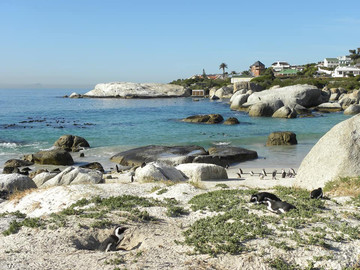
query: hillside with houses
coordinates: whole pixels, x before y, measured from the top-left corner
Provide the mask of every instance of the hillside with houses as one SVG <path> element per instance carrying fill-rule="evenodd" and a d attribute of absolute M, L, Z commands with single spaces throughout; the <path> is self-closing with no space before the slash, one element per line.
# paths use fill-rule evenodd
<path fill-rule="evenodd" d="M 349 91 L 360 88 L 360 47 L 355 50 L 349 50 L 350 55 L 344 55 L 336 57 L 327 57 L 317 63 L 311 63 L 300 65 L 293 65 L 286 61 L 276 60 L 268 67 L 259 60 L 255 61 L 248 69 L 240 72 L 233 71 L 227 72 L 228 67 L 226 63 L 220 63 L 219 69 L 223 73 L 207 74 L 204 68 L 202 74 L 196 74 L 186 79 L 180 79 L 172 81 L 171 84 L 181 85 L 186 88 L 190 88 L 193 92 L 193 96 L 205 96 L 210 94 L 211 89 L 225 87 L 231 84 L 235 86 L 237 83 L 250 82 L 256 83 L 267 89 L 276 86 L 283 87 L 298 84 L 310 84 L 320 88 L 327 86 L 329 88 L 339 87 Z"/>

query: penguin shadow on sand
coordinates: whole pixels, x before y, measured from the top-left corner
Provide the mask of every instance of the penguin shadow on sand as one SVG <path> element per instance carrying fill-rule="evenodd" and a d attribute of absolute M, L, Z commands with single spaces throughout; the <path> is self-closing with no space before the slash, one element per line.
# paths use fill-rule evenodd
<path fill-rule="evenodd" d="M 73 238 L 72 241 L 76 249 L 81 250 L 95 251 L 106 252 L 114 251 L 123 250 L 127 251 L 136 249 L 140 247 L 142 243 L 142 239 L 138 232 L 136 228 L 129 227 L 125 226 L 117 226 L 112 229 L 104 229 L 90 232 L 86 231 L 76 237 Z"/>

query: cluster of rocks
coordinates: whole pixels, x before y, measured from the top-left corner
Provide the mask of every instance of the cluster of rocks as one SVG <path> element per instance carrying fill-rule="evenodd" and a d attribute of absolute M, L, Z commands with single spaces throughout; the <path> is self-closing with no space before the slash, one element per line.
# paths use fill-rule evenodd
<path fill-rule="evenodd" d="M 194 123 L 213 124 L 217 124 L 222 123 L 228 125 L 233 125 L 240 124 L 240 123 L 238 119 L 234 117 L 230 117 L 224 121 L 224 119 L 222 115 L 218 114 L 208 114 L 204 115 L 196 115 L 190 116 L 181 120 L 184 122 Z"/>
<path fill-rule="evenodd" d="M 311 85 L 295 85 L 284 87 L 274 87 L 270 89 L 257 92 L 246 88 L 237 90 L 230 99 L 230 108 L 233 110 L 245 111 L 249 113 L 249 116 L 256 117 L 260 116 L 282 118 L 295 118 L 299 116 L 310 116 L 312 111 L 331 112 L 340 111 L 344 110 L 344 114 L 356 114 L 360 112 L 360 90 L 356 90 L 351 93 L 346 93 L 345 89 L 337 88 L 327 89 L 329 88 L 320 89 Z"/>

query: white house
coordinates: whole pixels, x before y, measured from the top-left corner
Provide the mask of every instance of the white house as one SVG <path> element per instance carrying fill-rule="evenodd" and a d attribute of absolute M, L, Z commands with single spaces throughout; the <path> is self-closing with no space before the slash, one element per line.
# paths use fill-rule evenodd
<path fill-rule="evenodd" d="M 337 57 L 337 58 L 339 62 L 339 65 L 344 66 L 346 66 L 350 65 L 351 61 L 351 58 L 348 56 L 341 56 Z"/>
<path fill-rule="evenodd" d="M 353 74 L 355 76 L 360 75 L 360 68 L 353 66 L 339 66 L 337 67 L 336 67 L 332 75 L 332 77 L 348 77 L 349 74 Z"/>
<path fill-rule="evenodd" d="M 336 58 L 325 58 L 324 61 L 324 67 L 333 68 L 337 67 L 339 64 L 339 60 Z"/>
<path fill-rule="evenodd" d="M 280 61 L 276 61 L 278 62 L 274 62 L 271 66 L 275 72 L 278 72 L 283 70 L 284 69 L 288 69 L 290 68 L 290 64 L 286 63 L 288 62 Z"/>

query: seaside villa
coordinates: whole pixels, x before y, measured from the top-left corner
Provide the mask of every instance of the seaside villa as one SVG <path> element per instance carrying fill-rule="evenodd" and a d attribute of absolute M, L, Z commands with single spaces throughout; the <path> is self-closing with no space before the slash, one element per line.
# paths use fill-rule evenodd
<path fill-rule="evenodd" d="M 291 67 L 289 63 L 282 61 L 276 61 L 278 62 L 274 62 L 271 66 L 275 72 L 279 72 L 285 69 L 290 69 L 290 67 Z"/>
<path fill-rule="evenodd" d="M 332 77 L 347 77 L 352 74 L 354 76 L 360 75 L 360 68 L 359 68 L 355 66 L 337 66 L 332 74 Z"/>

